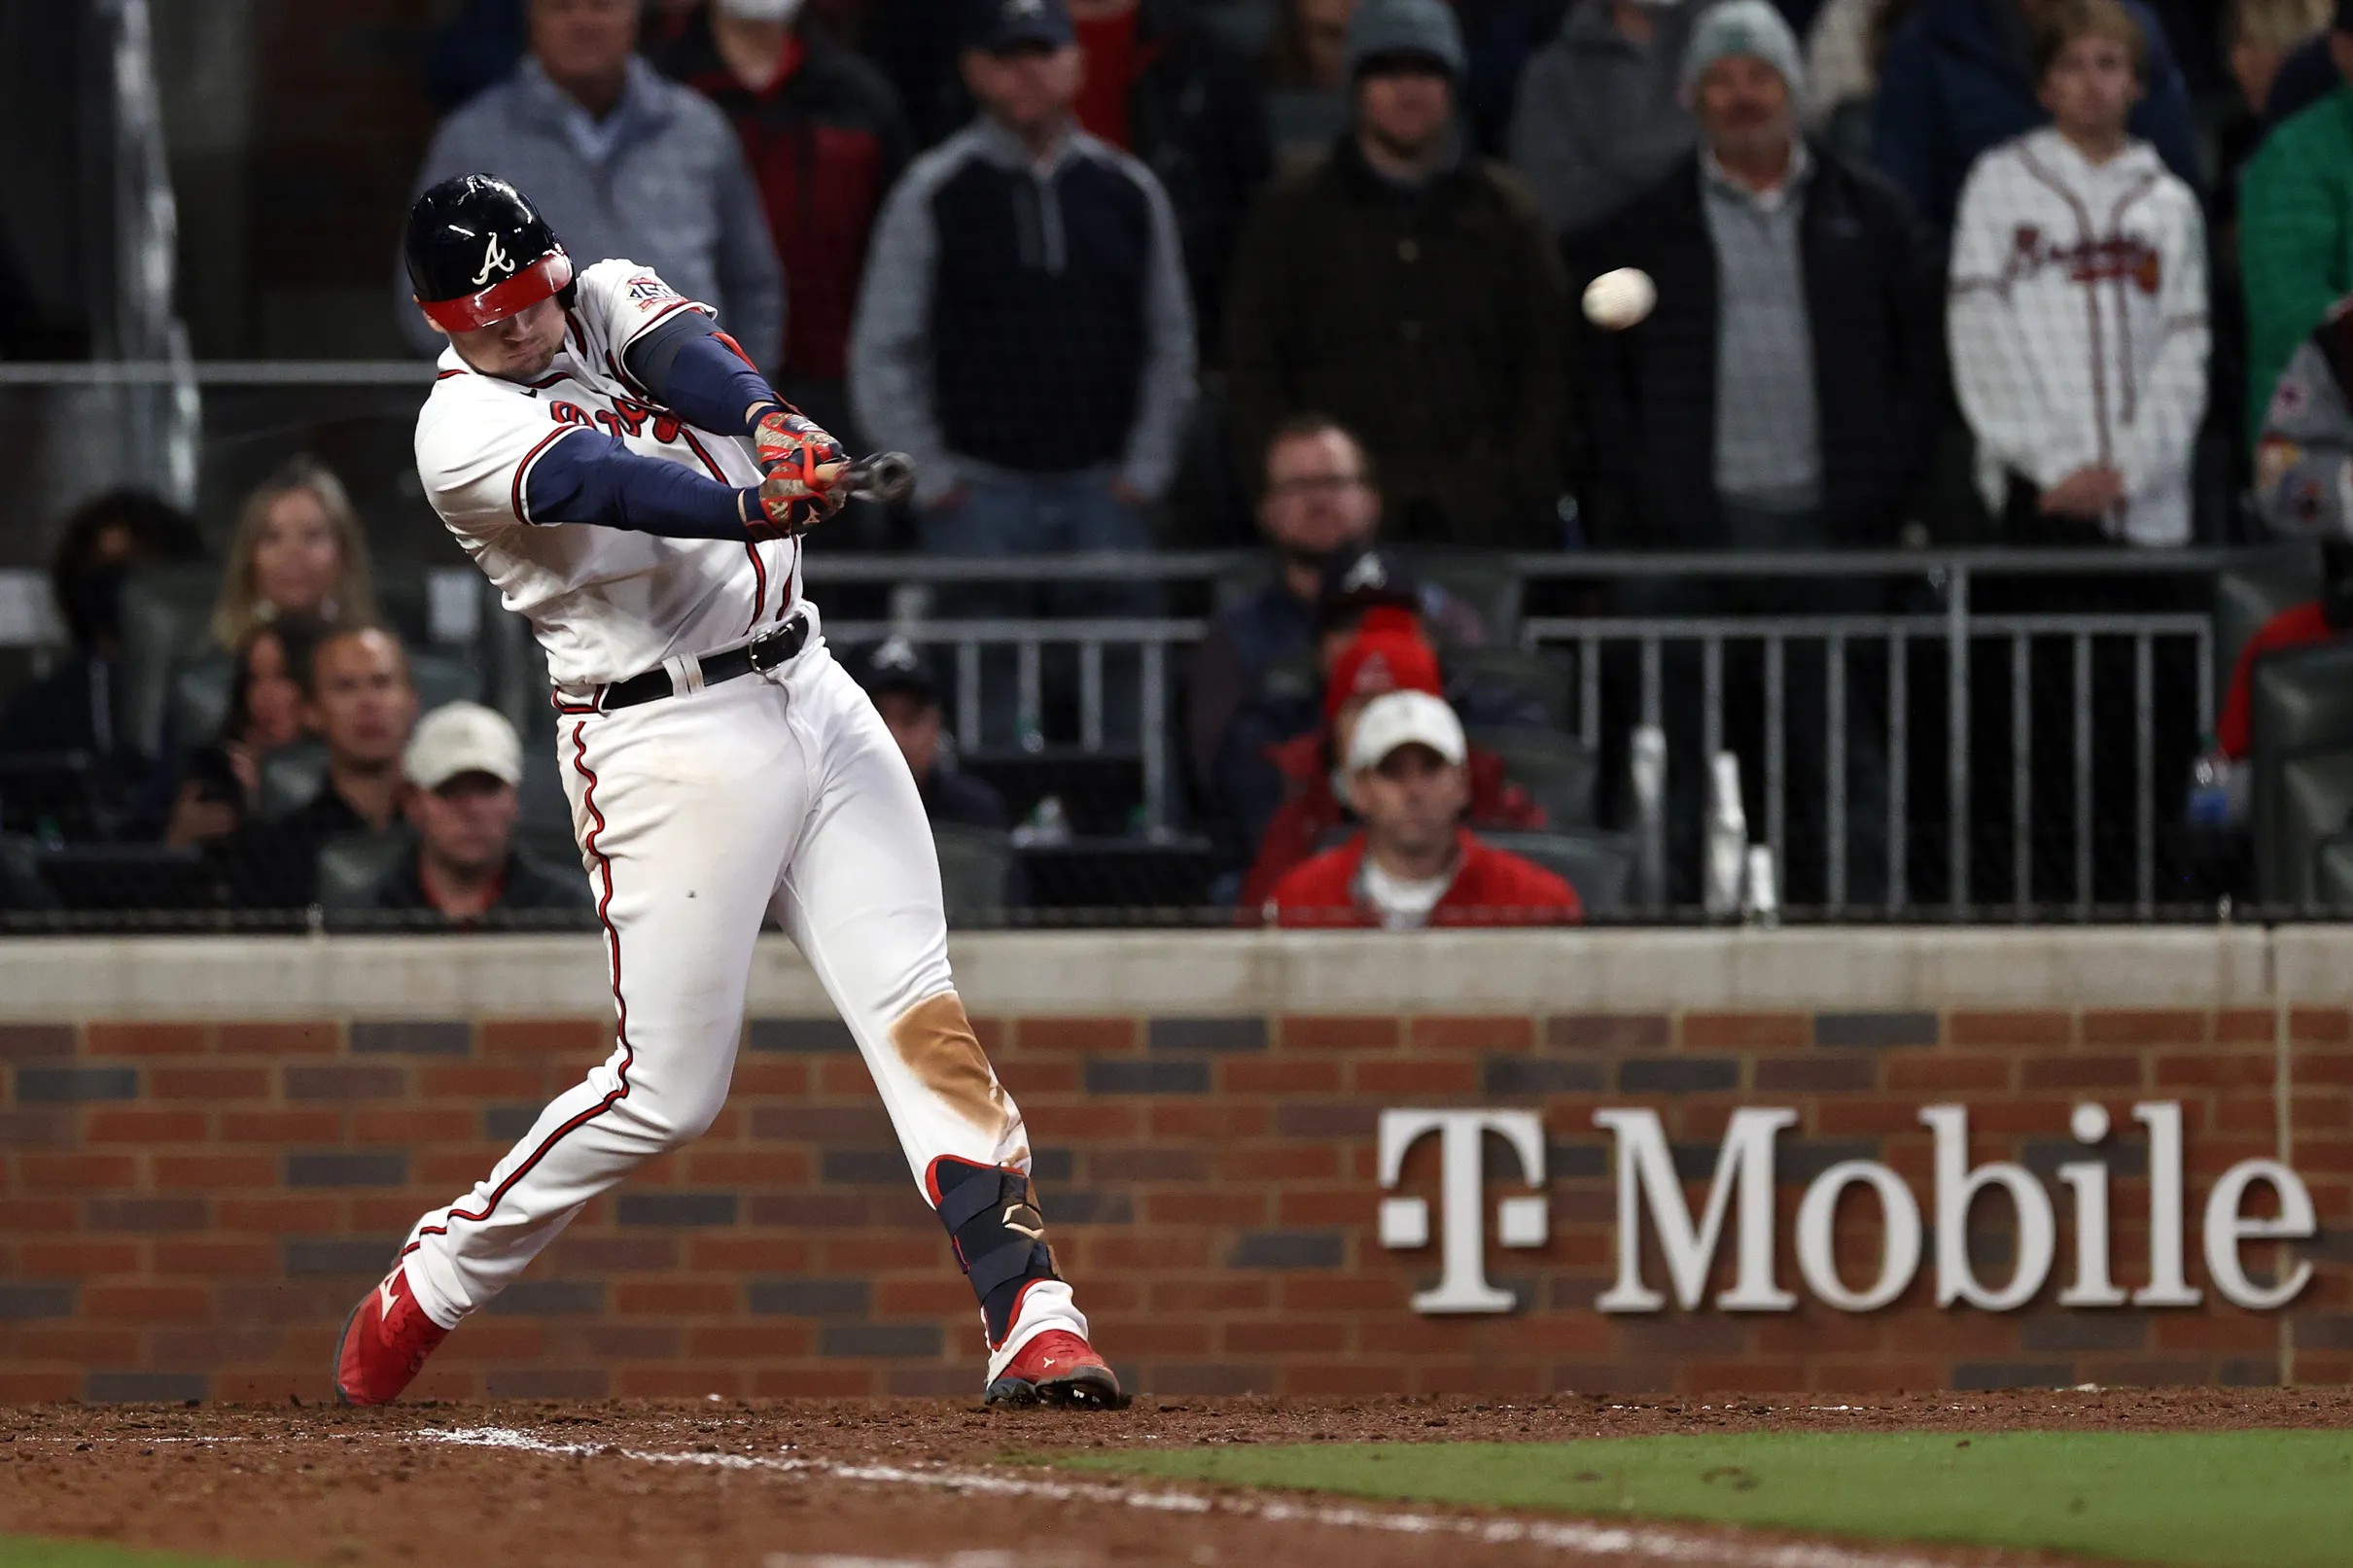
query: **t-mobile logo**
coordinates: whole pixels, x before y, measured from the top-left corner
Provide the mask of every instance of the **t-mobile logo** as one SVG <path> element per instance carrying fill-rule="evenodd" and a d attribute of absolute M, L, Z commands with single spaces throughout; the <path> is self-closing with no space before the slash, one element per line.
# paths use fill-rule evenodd
<path fill-rule="evenodd" d="M 1441 1275 L 1435 1287 L 1413 1296 L 1412 1308 L 1426 1314 L 1507 1312 L 1518 1305 L 1513 1294 L 1491 1284 L 1486 1275 L 1485 1142 L 1492 1132 L 1516 1154 L 1522 1177 L 1536 1193 L 1505 1198 L 1496 1205 L 1495 1237 L 1503 1247 L 1527 1249 L 1545 1246 L 1549 1226 L 1549 1202 L 1541 1194 L 1545 1179 L 1545 1147 L 1539 1115 L 1531 1111 L 1397 1109 L 1383 1112 L 1379 1124 L 1380 1179 L 1384 1190 L 1392 1191 L 1399 1184 L 1407 1152 L 1432 1131 L 1440 1134 Z M 1384 1247 L 1404 1250 L 1426 1247 L 1431 1241 L 1429 1203 L 1419 1197 L 1390 1197 L 1382 1201 L 1378 1234 Z"/>

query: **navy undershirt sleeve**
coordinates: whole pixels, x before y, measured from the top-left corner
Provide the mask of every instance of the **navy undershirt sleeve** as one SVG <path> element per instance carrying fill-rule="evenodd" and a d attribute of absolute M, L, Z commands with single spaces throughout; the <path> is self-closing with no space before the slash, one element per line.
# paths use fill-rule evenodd
<path fill-rule="evenodd" d="M 711 320 L 696 309 L 680 310 L 631 344 L 623 355 L 628 371 L 659 402 L 700 428 L 724 435 L 747 436 L 752 433 L 745 411 L 756 403 L 783 403 L 766 380 L 718 336 Z"/>
<path fill-rule="evenodd" d="M 743 541 L 747 537 L 738 503 L 740 491 L 672 463 L 629 452 L 620 439 L 582 427 L 545 448 L 531 465 L 523 489 L 528 518 L 535 524 L 592 524 L 672 538 Z"/>

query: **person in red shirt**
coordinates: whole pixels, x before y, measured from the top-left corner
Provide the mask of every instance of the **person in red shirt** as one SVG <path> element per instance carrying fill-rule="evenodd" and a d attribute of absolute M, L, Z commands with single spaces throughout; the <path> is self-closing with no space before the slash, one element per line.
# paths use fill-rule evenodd
<path fill-rule="evenodd" d="M 1324 727 L 1268 748 L 1267 754 L 1283 780 L 1284 797 L 1263 835 L 1237 899 L 1247 918 L 1263 904 L 1285 874 L 1317 853 L 1329 835 L 1347 820 L 1347 810 L 1334 784 L 1337 759 L 1346 756 L 1356 716 L 1369 703 L 1391 691 L 1410 690 L 1444 697 L 1437 654 L 1422 635 L 1411 610 L 1383 606 L 1366 610 L 1355 634 L 1332 658 L 1324 688 Z M 1534 830 L 1547 824 L 1545 810 L 1505 777 L 1503 758 L 1485 748 L 1466 748 L 1467 820 L 1478 826 Z"/>
<path fill-rule="evenodd" d="M 1266 923 L 1287 927 L 1372 927 L 1409 929 L 1430 926 L 1571 924 L 1582 922 L 1581 902 L 1568 882 L 1531 862 L 1483 843 L 1459 822 L 1469 798 L 1465 739 L 1459 720 L 1442 698 L 1423 691 L 1398 689 L 1368 702 L 1352 724 L 1347 754 L 1349 795 L 1366 827 L 1345 844 L 1292 869 L 1278 882 L 1264 907 Z"/>

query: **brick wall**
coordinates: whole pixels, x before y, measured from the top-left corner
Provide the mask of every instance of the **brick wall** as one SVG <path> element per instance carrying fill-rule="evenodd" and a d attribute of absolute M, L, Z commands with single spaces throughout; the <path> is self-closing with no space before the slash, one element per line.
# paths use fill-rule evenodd
<path fill-rule="evenodd" d="M 1653 1388 L 1844 1389 L 2090 1381 L 2274 1381 L 2288 1332 L 2300 1380 L 2353 1380 L 2353 1229 L 2310 1246 L 2321 1273 L 2293 1310 L 2062 1311 L 2052 1304 L 2072 1250 L 2063 1211 L 2055 1278 L 2029 1308 L 2004 1315 L 1935 1308 L 1926 1274 L 1885 1311 L 1850 1317 L 1808 1300 L 1792 1314 L 1604 1316 L 1592 1309 L 1615 1256 L 1609 1148 L 1590 1119 L 1603 1105 L 1657 1107 L 1687 1176 L 1705 1176 L 1726 1119 L 1739 1105 L 1789 1104 L 1802 1120 L 1781 1144 L 1781 1282 L 1796 1284 L 1786 1227 L 1801 1184 L 1838 1159 L 1884 1158 L 1927 1202 L 1929 1140 L 1915 1110 L 1940 1099 L 1971 1107 L 1977 1158 L 2019 1158 L 2043 1173 L 2085 1152 L 2065 1132 L 2079 1098 L 2109 1106 L 2118 1280 L 2145 1278 L 2145 1153 L 2128 1109 L 2140 1098 L 2184 1101 L 2194 1216 L 2216 1171 L 2276 1151 L 2281 1103 L 2324 1226 L 2346 1227 L 2353 1202 L 2353 1017 L 2328 1007 L 2290 1013 L 2287 1090 L 2277 1083 L 2272 1011 L 2087 1011 L 981 1020 L 981 1036 L 1029 1115 L 1052 1236 L 1107 1349 L 1139 1385 L 1164 1394 Z M 0 1399 L 318 1399 L 337 1326 L 420 1211 L 458 1196 L 610 1042 L 604 1021 L 0 1025 Z M 976 1315 L 838 1023 L 758 1019 L 749 1025 L 731 1103 L 708 1135 L 595 1203 L 519 1286 L 465 1327 L 430 1365 L 421 1397 L 941 1394 L 976 1389 Z M 1436 1276 L 1436 1252 L 1386 1252 L 1376 1240 L 1375 1118 L 1385 1106 L 1540 1107 L 1551 1142 L 1552 1235 L 1543 1251 L 1489 1251 L 1490 1275 L 1521 1295 L 1522 1312 L 1483 1318 L 1418 1318 L 1406 1299 Z M 1402 1191 L 1436 1198 L 1436 1140 L 1415 1150 Z M 1876 1239 L 1865 1225 L 1840 1235 L 1843 1254 Z M 2193 1228 L 2190 1278 L 2204 1280 Z"/>

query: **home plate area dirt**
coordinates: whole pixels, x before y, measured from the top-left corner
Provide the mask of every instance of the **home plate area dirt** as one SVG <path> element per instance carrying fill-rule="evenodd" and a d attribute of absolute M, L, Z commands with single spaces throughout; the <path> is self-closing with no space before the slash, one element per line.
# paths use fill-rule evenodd
<path fill-rule="evenodd" d="M 250 1563 L 532 1567 L 640 1563 L 671 1568 L 1068 1568 L 1109 1563 L 1377 1568 L 1453 1564 L 1666 1564 L 1730 1568 L 1914 1568 L 2060 1561 L 2031 1554 L 1814 1541 L 1681 1524 L 1604 1521 L 1368 1503 L 1057 1471 L 1049 1461 L 1071 1450 L 1371 1440 L 1521 1442 L 1747 1430 L 2341 1428 L 2353 1419 L 2353 1393 L 2335 1390 L 2176 1390 L 1724 1400 L 1143 1400 L 1120 1413 L 994 1412 L 947 1401 L 693 1405 L 522 1403 L 402 1407 L 365 1411 L 311 1408 L 46 1406 L 0 1408 L 0 1533 L 99 1540 Z"/>

